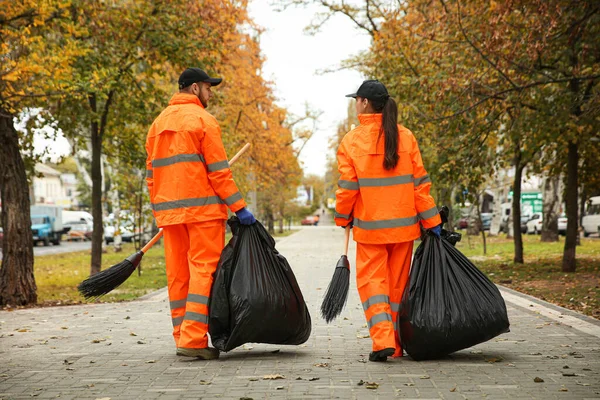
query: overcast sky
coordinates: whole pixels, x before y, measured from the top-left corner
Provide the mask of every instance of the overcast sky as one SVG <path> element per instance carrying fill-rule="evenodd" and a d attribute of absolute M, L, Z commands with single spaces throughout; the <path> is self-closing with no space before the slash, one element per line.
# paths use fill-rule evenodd
<path fill-rule="evenodd" d="M 270 4 L 271 0 L 252 0 L 249 11 L 252 19 L 266 30 L 261 37 L 261 48 L 266 61 L 264 67 L 264 77 L 273 82 L 277 103 L 297 115 L 303 115 L 307 101 L 313 109 L 323 111 L 318 123 L 316 132 L 303 150 L 300 159 L 305 172 L 324 176 L 328 149 L 328 139 L 335 133 L 338 123 L 346 117 L 348 101 L 344 96 L 355 91 L 363 80 L 358 72 L 347 70 L 321 75 L 316 71 L 327 69 L 334 69 L 340 65 L 341 61 L 368 48 L 370 40 L 369 35 L 356 29 L 350 20 L 341 16 L 333 17 L 325 24 L 320 33 L 313 36 L 304 33 L 304 29 L 312 21 L 315 14 L 319 9 L 315 6 L 304 8 L 291 8 L 279 13 Z M 48 147 L 52 149 L 53 156 L 69 154 L 70 147 L 64 138 L 60 137 L 55 141 L 43 139 L 39 135 L 36 139 L 36 148 L 42 149 Z"/>
<path fill-rule="evenodd" d="M 318 34 L 311 36 L 304 33 L 304 28 L 309 25 L 319 8 L 315 6 L 304 8 L 290 8 L 283 12 L 277 12 L 269 4 L 270 0 L 253 0 L 250 5 L 250 15 L 254 21 L 266 30 L 261 37 L 261 48 L 266 60 L 264 71 L 265 78 L 273 81 L 278 104 L 285 107 L 294 114 L 302 115 L 307 101 L 314 109 L 323 111 L 317 131 L 303 150 L 300 158 L 306 173 L 324 175 L 328 148 L 328 139 L 335 133 L 338 123 L 346 117 L 348 100 L 345 95 L 356 91 L 363 79 L 358 72 L 346 70 L 322 75 L 317 74 L 318 70 L 331 69 L 340 65 L 341 61 L 369 48 L 370 36 L 357 30 L 347 17 L 339 16 L 330 19 Z"/>

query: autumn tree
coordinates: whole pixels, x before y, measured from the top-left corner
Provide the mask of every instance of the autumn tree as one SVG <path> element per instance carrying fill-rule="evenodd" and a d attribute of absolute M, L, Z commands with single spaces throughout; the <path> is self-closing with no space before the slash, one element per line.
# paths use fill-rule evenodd
<path fill-rule="evenodd" d="M 543 0 L 501 2 L 491 1 L 440 1 L 416 0 L 394 3 L 376 0 L 351 3 L 329 0 L 314 0 L 324 8 L 323 17 L 336 13 L 345 15 L 373 38 L 370 50 L 345 64 L 384 81 L 400 101 L 400 114 L 410 127 L 426 135 L 420 143 L 425 157 L 433 155 L 429 169 L 442 182 L 475 187 L 500 168 L 515 167 L 513 221 L 515 229 L 515 262 L 523 262 L 523 251 L 519 227 L 521 175 L 526 167 L 533 171 L 541 171 L 544 159 L 551 157 L 550 148 L 555 149 L 558 155 L 551 162 L 565 161 L 568 224 L 562 270 L 575 271 L 575 240 L 577 232 L 579 160 L 583 146 L 593 134 L 598 112 L 597 82 L 600 77 L 598 51 L 599 10 L 594 1 Z M 287 4 L 308 3 L 301 0 L 289 0 Z"/>
<path fill-rule="evenodd" d="M 73 90 L 70 79 L 73 73 L 73 60 L 84 53 L 75 37 L 86 33 L 85 28 L 77 27 L 69 18 L 69 1 L 15 1 L 1 0 L 0 5 L 0 94 L 0 192 L 2 209 L 0 215 L 4 236 L 2 244 L 2 266 L 0 270 L 0 305 L 23 305 L 36 303 L 37 299 L 35 279 L 33 273 L 33 248 L 30 215 L 30 202 L 25 164 L 20 152 L 20 143 L 31 143 L 32 137 L 20 137 L 14 126 L 15 119 L 26 109 L 43 106 L 48 100 L 60 97 Z"/>

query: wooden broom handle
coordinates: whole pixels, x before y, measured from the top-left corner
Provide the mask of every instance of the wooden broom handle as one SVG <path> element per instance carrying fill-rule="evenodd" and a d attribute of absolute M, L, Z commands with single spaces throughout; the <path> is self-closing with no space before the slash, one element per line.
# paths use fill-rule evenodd
<path fill-rule="evenodd" d="M 351 228 L 349 223 L 345 228 L 345 242 L 344 255 L 347 256 L 348 252 L 349 243 L 350 237 L 350 232 Z"/>
<path fill-rule="evenodd" d="M 140 250 L 144 253 L 145 253 L 159 240 L 160 240 L 163 235 L 163 230 L 164 229 L 160 228 L 158 233 Z M 248 143 L 240 149 L 231 159 L 228 164 L 231 165 L 242 155 L 251 147 L 250 143 Z M 346 247 L 347 249 L 347 244 Z"/>

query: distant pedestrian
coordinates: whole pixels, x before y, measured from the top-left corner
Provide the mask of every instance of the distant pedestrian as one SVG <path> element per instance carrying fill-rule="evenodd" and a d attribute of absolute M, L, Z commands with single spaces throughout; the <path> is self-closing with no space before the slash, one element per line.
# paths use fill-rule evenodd
<path fill-rule="evenodd" d="M 416 139 L 410 131 L 397 123 L 397 106 L 382 83 L 376 80 L 367 80 L 361 85 L 356 93 L 346 96 L 356 98 L 356 109 L 360 125 L 345 135 L 337 152 L 338 168 L 340 173 L 339 188 L 336 192 L 336 206 L 335 221 L 338 226 L 353 226 L 353 236 L 357 244 L 357 256 L 356 263 L 357 285 L 372 340 L 372 350 L 369 361 L 384 361 L 390 356 L 400 357 L 403 353 L 396 325 L 401 298 L 408 281 L 414 239 L 420 236 L 419 223 L 439 236 L 441 229 L 441 219 L 430 192 L 431 182 L 423 165 Z"/>
<path fill-rule="evenodd" d="M 168 106 L 153 123 L 148 134 L 146 143 L 147 157 L 147 180 L 153 212 L 158 226 L 164 229 L 166 270 L 174 338 L 177 346 L 177 355 L 210 359 L 218 358 L 220 351 L 208 347 L 208 308 L 214 273 L 224 247 L 225 223 L 228 208 L 237 214 L 242 224 L 251 224 L 255 222 L 235 184 L 221 138 L 221 132 L 218 122 L 206 109 L 212 96 L 211 87 L 220 84 L 223 79 L 211 77 L 199 68 L 187 68 L 179 78 L 179 92 L 172 96 Z"/>

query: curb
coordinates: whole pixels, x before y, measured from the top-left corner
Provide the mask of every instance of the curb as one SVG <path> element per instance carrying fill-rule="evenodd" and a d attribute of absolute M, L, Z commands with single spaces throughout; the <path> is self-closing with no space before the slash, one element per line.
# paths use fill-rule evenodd
<path fill-rule="evenodd" d="M 579 313 L 547 302 L 532 296 L 518 292 L 497 284 L 505 301 L 515 306 L 547 317 L 567 326 L 569 326 L 581 332 L 600 338 L 600 321 Z"/>

